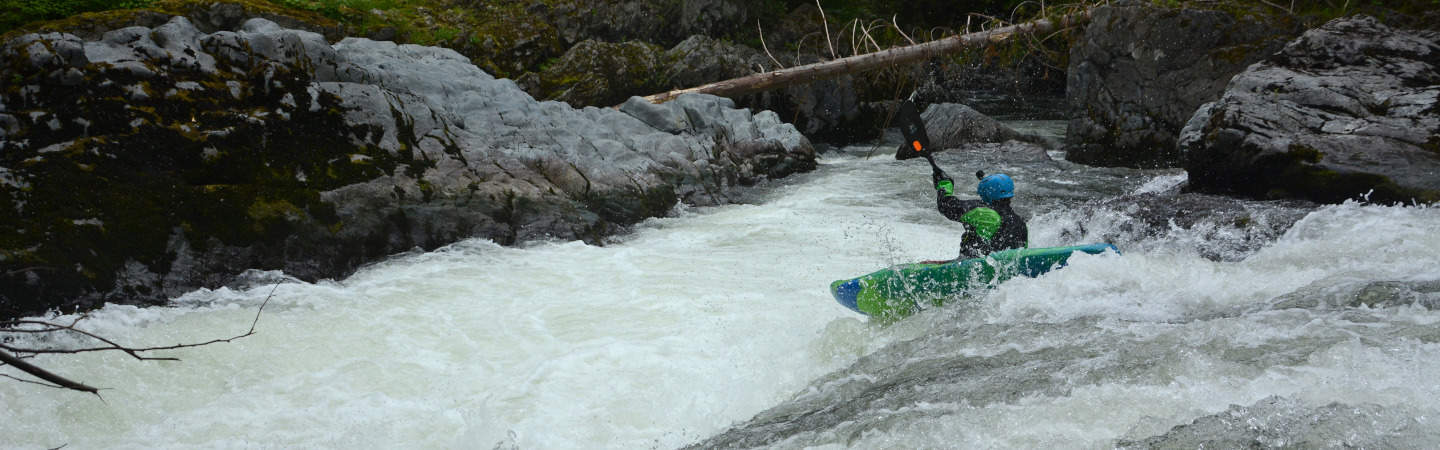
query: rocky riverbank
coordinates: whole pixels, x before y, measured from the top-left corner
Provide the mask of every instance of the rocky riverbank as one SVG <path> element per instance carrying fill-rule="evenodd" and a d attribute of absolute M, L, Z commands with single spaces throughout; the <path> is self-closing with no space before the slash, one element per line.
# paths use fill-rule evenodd
<path fill-rule="evenodd" d="M 733 188 L 814 168 L 814 152 L 808 140 L 773 113 L 735 109 L 731 100 L 695 95 L 659 106 L 630 102 L 620 108 L 573 108 L 563 103 L 536 101 L 510 81 L 490 76 L 452 50 L 350 38 L 331 45 L 321 34 L 285 28 L 263 18 L 246 21 L 237 29 L 204 33 L 185 17 L 176 17 L 161 26 L 116 29 L 91 40 L 60 32 L 20 36 L 3 46 L 5 88 L 0 100 L 0 205 L 0 298 L 5 315 L 92 306 L 104 301 L 157 302 L 199 287 L 217 286 L 246 269 L 279 269 L 305 280 L 339 276 L 366 262 L 413 248 L 427 249 L 474 236 L 510 243 L 543 238 L 599 240 L 645 218 L 666 214 L 678 201 L 702 206 L 728 202 Z"/>

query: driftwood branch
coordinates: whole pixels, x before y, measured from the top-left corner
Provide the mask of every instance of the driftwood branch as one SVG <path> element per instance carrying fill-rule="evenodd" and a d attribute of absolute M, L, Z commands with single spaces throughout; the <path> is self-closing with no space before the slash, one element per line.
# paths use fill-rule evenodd
<path fill-rule="evenodd" d="M 43 383 L 35 383 L 42 385 L 80 391 L 98 395 L 98 389 L 81 383 L 75 382 L 34 365 L 4 351 L 0 351 L 0 361 L 21 371 L 53 384 L 49 386 Z M 19 379 L 5 374 L 7 378 L 34 383 L 36 382 Z"/>
<path fill-rule="evenodd" d="M 898 24 L 898 14 L 896 15 L 892 15 L 892 23 L 896 31 L 912 45 L 918 44 L 908 35 L 902 30 Z"/>
<path fill-rule="evenodd" d="M 170 361 L 179 361 L 176 357 L 147 357 L 141 353 L 204 346 L 224 342 L 229 342 L 253 335 L 263 310 L 280 284 L 277 283 L 259 307 L 248 331 L 236 336 L 196 343 L 185 343 L 166 346 L 142 347 L 128 347 L 96 334 L 77 328 L 77 324 L 87 316 L 81 316 L 67 324 L 36 320 L 22 319 L 0 322 L 0 333 L 38 333 L 71 332 L 105 344 L 100 346 L 67 349 L 18 347 L 0 341 L 0 365 L 7 365 L 51 384 L 27 380 L 6 374 L 0 374 L 4 378 L 51 387 L 80 391 L 98 395 L 98 389 L 66 378 L 25 361 L 25 357 L 40 354 L 70 354 L 101 351 L 119 351 L 125 353 L 138 360 L 147 361 L 163 360 Z M 25 325 L 34 326 L 39 328 L 7 328 Z"/>
<path fill-rule="evenodd" d="M 759 33 L 759 37 L 763 48 L 767 56 L 775 63 L 778 68 L 783 69 L 784 65 L 779 62 L 774 56 L 768 48 L 768 46 L 765 41 L 763 33 L 763 28 L 761 27 L 759 19 L 757 19 L 757 29 Z"/>
<path fill-rule="evenodd" d="M 1004 41 L 1015 36 L 1049 33 L 1053 31 L 1088 22 L 1090 18 L 1090 11 L 1086 10 L 1063 16 L 1056 20 L 1044 19 L 949 37 L 918 44 L 784 69 L 716 82 L 696 87 L 675 90 L 645 97 L 651 103 L 663 103 L 685 93 L 702 93 L 728 97 L 770 90 L 898 65 L 913 63 L 967 48 Z"/>
<path fill-rule="evenodd" d="M 817 8 L 819 9 L 825 34 L 827 45 L 832 56 L 832 58 L 839 58 L 836 54 L 834 46 L 831 40 L 828 25 L 828 21 L 825 16 L 823 8 L 821 5 L 820 0 L 816 0 Z"/>

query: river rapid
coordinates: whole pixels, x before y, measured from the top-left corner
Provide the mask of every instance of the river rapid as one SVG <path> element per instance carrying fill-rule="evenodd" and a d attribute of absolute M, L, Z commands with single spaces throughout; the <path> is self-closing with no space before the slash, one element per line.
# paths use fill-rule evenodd
<path fill-rule="evenodd" d="M 0 448 L 517 448 L 521 449 L 726 447 L 809 448 L 1061 448 L 1262 446 L 1438 448 L 1440 442 L 1440 261 L 1440 208 L 1347 204 L 1303 208 L 1240 200 L 1250 222 L 1299 219 L 1275 233 L 1242 231 L 1229 216 L 1137 232 L 1132 197 L 1171 194 L 1185 181 L 1183 172 L 1091 168 L 1064 163 L 941 157 L 955 174 L 1005 171 L 1018 181 L 1017 209 L 1029 219 L 1032 247 L 1110 241 L 1124 253 L 1073 257 L 1070 266 L 1036 278 L 1013 279 L 987 292 L 887 325 L 872 323 L 834 302 L 827 284 L 902 262 L 954 256 L 960 227 L 937 214 L 924 160 L 893 161 L 889 145 L 825 152 L 817 170 L 758 189 L 748 204 L 677 210 L 603 246 L 547 241 L 510 249 L 480 239 L 389 258 L 342 280 L 303 284 L 276 273 L 252 273 L 248 284 L 187 294 L 168 307 L 107 306 L 81 322 L 87 329 L 135 347 L 201 341 L 244 333 L 268 296 L 254 335 L 232 342 L 162 353 L 182 361 L 137 361 L 121 353 L 39 356 L 32 361 L 76 380 L 107 388 L 97 397 L 0 379 Z M 960 190 L 973 189 L 974 181 L 956 178 Z"/>

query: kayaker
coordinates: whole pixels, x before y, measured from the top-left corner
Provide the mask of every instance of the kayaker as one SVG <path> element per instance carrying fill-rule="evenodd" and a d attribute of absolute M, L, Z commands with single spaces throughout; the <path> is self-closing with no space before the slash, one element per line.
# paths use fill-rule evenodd
<path fill-rule="evenodd" d="M 961 241 L 959 259 L 981 257 L 993 252 L 1007 249 L 1028 247 L 1028 229 L 1023 218 L 1012 209 L 1010 204 L 1014 193 L 1014 181 L 1005 174 L 984 175 L 983 171 L 976 173 L 978 180 L 977 190 L 980 200 L 963 200 L 954 196 L 954 181 L 942 170 L 936 167 L 932 176 L 936 188 L 938 209 L 948 219 L 963 223 L 965 231 Z"/>

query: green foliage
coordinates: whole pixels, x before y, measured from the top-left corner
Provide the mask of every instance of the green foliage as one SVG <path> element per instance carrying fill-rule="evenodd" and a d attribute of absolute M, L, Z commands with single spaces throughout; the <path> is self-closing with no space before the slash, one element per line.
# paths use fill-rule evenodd
<path fill-rule="evenodd" d="M 346 10 L 354 11 L 385 10 L 394 8 L 406 0 L 269 0 L 273 3 L 289 8 L 319 13 L 333 19 L 341 19 Z"/>
<path fill-rule="evenodd" d="M 460 34 L 460 30 L 455 28 L 442 26 L 434 31 L 433 40 L 440 43 L 448 42 L 453 40 Z"/>
<path fill-rule="evenodd" d="M 0 33 L 31 22 L 60 19 L 81 13 L 123 9 L 146 8 L 157 0 L 0 0 Z"/>

